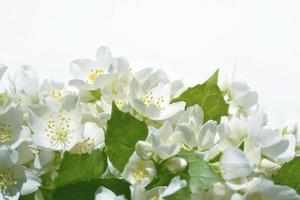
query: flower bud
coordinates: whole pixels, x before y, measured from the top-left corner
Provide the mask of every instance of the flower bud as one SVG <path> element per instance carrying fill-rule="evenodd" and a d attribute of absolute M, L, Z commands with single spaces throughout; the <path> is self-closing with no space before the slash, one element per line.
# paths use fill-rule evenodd
<path fill-rule="evenodd" d="M 150 160 L 152 158 L 153 152 L 152 145 L 149 143 L 145 141 L 138 141 L 136 144 L 135 149 L 138 156 L 143 160 Z"/>
<path fill-rule="evenodd" d="M 183 171 L 185 169 L 187 165 L 187 161 L 183 158 L 179 157 L 172 157 L 174 158 L 170 158 L 166 163 L 166 168 L 173 172 L 174 172 L 174 173 Z"/>
<path fill-rule="evenodd" d="M 260 166 L 261 167 L 261 171 L 265 171 L 267 173 L 271 173 L 279 169 L 280 169 L 280 165 L 276 163 L 264 158 L 265 159 L 262 159 Z"/>

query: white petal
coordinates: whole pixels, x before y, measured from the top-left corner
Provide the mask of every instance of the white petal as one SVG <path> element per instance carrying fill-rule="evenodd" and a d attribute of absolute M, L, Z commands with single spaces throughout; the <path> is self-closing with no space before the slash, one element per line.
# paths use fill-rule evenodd
<path fill-rule="evenodd" d="M 180 180 L 180 178 L 181 177 L 177 176 L 171 179 L 170 183 L 167 188 L 163 193 L 161 196 L 162 197 L 166 197 L 171 195 L 175 193 L 182 188 L 186 187 L 187 183 L 185 180 Z"/>
<path fill-rule="evenodd" d="M 1 166 L 0 164 L 0 169 L 6 169 L 11 167 L 16 164 L 17 160 L 18 160 L 18 156 L 19 156 L 17 151 L 15 150 L 10 149 L 8 146 L 0 146 L 0 160 Z"/>
<path fill-rule="evenodd" d="M 87 80 L 88 76 L 88 74 L 90 71 L 90 70 L 95 68 L 96 67 L 97 67 L 96 63 L 94 61 L 87 59 L 79 59 L 71 62 L 70 67 L 70 72 L 73 77 L 77 79 L 84 80 L 84 81 Z"/>
<path fill-rule="evenodd" d="M 234 147 L 226 149 L 220 160 L 220 168 L 221 168 L 224 179 L 227 180 L 238 178 L 246 177 L 250 175 L 252 171 L 252 167 L 250 164 L 250 162 L 245 154 L 239 149 Z"/>
<path fill-rule="evenodd" d="M 40 185 L 41 180 L 35 176 L 35 174 L 29 169 L 25 169 L 26 182 L 22 184 L 21 193 L 23 195 L 25 195 L 35 192 L 41 184 Z"/>
<path fill-rule="evenodd" d="M 116 199 L 116 195 L 110 190 L 109 190 L 106 188 L 101 186 L 98 193 L 96 193 L 96 195 L 95 200 L 114 200 Z"/>
<path fill-rule="evenodd" d="M 299 200 L 300 198 L 300 197 L 296 192 L 296 191 L 291 188 L 287 186 L 275 185 L 270 181 L 263 178 L 262 177 L 260 183 L 255 186 L 246 194 L 245 199 L 246 200 L 250 200 L 256 198 L 262 198 L 276 200 Z"/>
<path fill-rule="evenodd" d="M 74 80 L 69 81 L 69 85 L 74 87 L 80 90 L 90 90 L 94 89 L 93 85 L 87 83 L 81 80 L 77 79 L 72 79 Z"/>
<path fill-rule="evenodd" d="M 215 121 L 209 120 L 201 127 L 200 132 L 198 138 L 198 148 L 199 150 L 206 149 L 210 147 L 214 144 L 216 131 L 217 129 L 217 123 Z"/>
<path fill-rule="evenodd" d="M 171 84 L 171 97 L 173 98 L 178 96 L 183 92 L 184 88 L 184 84 L 182 80 L 174 80 L 176 81 L 172 81 Z"/>
<path fill-rule="evenodd" d="M 191 128 L 186 124 L 188 123 L 184 123 L 177 126 L 178 129 L 181 133 L 183 140 L 185 144 L 186 145 L 190 148 L 192 148 L 196 146 L 197 144 L 195 136 L 195 134 Z"/>
<path fill-rule="evenodd" d="M 178 102 L 174 103 L 166 105 L 164 109 L 162 110 L 161 111 L 159 116 L 157 117 L 152 117 L 153 120 L 163 120 L 168 119 L 176 114 L 180 111 L 185 109 L 185 102 Z"/>
<path fill-rule="evenodd" d="M 96 53 L 96 62 L 98 66 L 96 67 L 104 68 L 106 71 L 111 64 L 113 60 L 113 58 L 108 47 L 101 47 L 99 48 L 98 49 Z"/>
<path fill-rule="evenodd" d="M 0 80 L 1 80 L 4 74 L 8 67 L 4 66 L 6 65 L 0 64 Z"/>
<path fill-rule="evenodd" d="M 85 139 L 86 138 L 94 139 L 94 142 L 96 146 L 103 146 L 104 144 L 104 132 L 102 128 L 100 128 L 97 124 L 90 122 L 88 122 L 84 124 L 84 131 L 83 135 Z"/>

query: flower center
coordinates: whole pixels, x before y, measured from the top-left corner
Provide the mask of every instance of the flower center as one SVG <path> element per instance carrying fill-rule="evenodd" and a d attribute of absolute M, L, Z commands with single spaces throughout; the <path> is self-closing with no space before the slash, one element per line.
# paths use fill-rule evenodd
<path fill-rule="evenodd" d="M 88 75 L 88 82 L 90 83 L 94 83 L 98 77 L 104 74 L 104 70 L 100 68 L 95 68 L 97 69 L 91 69 Z"/>
<path fill-rule="evenodd" d="M 127 103 L 123 100 L 115 100 L 115 102 L 117 106 L 119 109 L 122 108 L 123 108 L 123 106 Z"/>
<path fill-rule="evenodd" d="M 150 200 L 158 200 L 158 197 L 157 196 L 153 196 Z"/>
<path fill-rule="evenodd" d="M 7 170 L 3 170 L 5 171 L 0 171 L 0 188 L 1 190 L 5 190 L 9 188 L 9 187 L 17 184 L 17 181 L 14 180 L 15 173 L 13 171 Z"/>
<path fill-rule="evenodd" d="M 53 90 L 50 92 L 50 94 L 56 101 L 59 101 L 62 97 L 62 91 L 57 89 Z"/>
<path fill-rule="evenodd" d="M 51 144 L 56 146 L 60 145 L 61 146 L 66 146 L 69 142 L 69 141 L 72 137 L 69 132 L 70 132 L 70 118 L 66 117 L 62 112 L 60 112 L 57 120 L 54 120 L 53 116 L 50 115 L 48 122 L 47 127 L 45 130 L 49 139 Z"/>
<path fill-rule="evenodd" d="M 159 111 L 163 109 L 164 99 L 162 96 L 158 97 L 154 97 L 152 92 L 147 92 L 145 95 L 140 98 L 146 106 L 153 105 L 159 110 Z"/>
<path fill-rule="evenodd" d="M 136 181 L 140 181 L 144 179 L 145 177 L 149 176 L 149 174 L 145 169 L 145 167 L 143 163 L 140 163 L 136 168 L 133 174 L 133 176 Z"/>
<path fill-rule="evenodd" d="M 76 145 L 75 149 L 74 150 L 75 153 L 81 154 L 90 152 L 95 146 L 94 139 L 89 138 L 85 138 L 87 139 L 84 139 L 84 141 Z"/>
<path fill-rule="evenodd" d="M 5 123 L 1 123 L 0 121 L 0 144 L 6 143 L 7 142 L 11 140 L 12 138 L 11 134 L 10 125 Z"/>

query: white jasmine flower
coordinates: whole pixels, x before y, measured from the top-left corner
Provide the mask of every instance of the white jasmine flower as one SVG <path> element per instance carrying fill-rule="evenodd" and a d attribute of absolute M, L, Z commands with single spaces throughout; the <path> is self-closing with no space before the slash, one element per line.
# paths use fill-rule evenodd
<path fill-rule="evenodd" d="M 241 113 L 247 115 L 249 114 L 251 108 L 257 104 L 258 100 L 258 96 L 257 92 L 251 90 L 247 84 L 243 82 L 238 81 L 234 81 L 234 77 L 232 77 L 230 81 L 229 79 L 223 77 L 223 81 L 221 77 L 218 84 L 221 90 L 225 93 L 227 97 L 227 101 L 229 102 L 231 112 L 236 113 Z"/>
<path fill-rule="evenodd" d="M 84 124 L 83 140 L 76 144 L 71 151 L 80 154 L 87 153 L 91 153 L 92 150 L 97 149 L 102 149 L 104 146 L 104 132 L 102 128 L 100 128 L 97 124 L 90 122 L 88 122 Z"/>
<path fill-rule="evenodd" d="M 119 108 L 119 109 L 124 110 L 125 107 L 125 111 L 129 109 L 128 104 L 128 97 L 130 81 L 130 77 L 120 74 L 114 73 L 116 74 L 110 74 L 104 75 L 98 79 L 96 84 L 101 90 L 101 98 L 104 98 L 106 102 L 110 104 L 114 101 Z"/>
<path fill-rule="evenodd" d="M 7 147 L 3 146 L 0 149 L 0 164 L 1 162 L 0 169 L 0 199 L 10 199 L 14 200 L 18 200 L 20 195 L 26 195 L 31 193 L 37 190 L 40 185 L 40 179 L 36 178 L 35 173 L 31 170 L 21 165 L 16 164 L 18 159 L 20 155 Z"/>
<path fill-rule="evenodd" d="M 253 91 L 251 91 L 249 87 L 246 83 L 238 82 L 234 82 L 230 85 L 229 90 L 229 97 L 231 102 L 230 105 L 231 106 L 235 107 L 243 111 L 247 111 L 248 110 L 252 107 L 257 104 L 258 100 L 258 96 L 257 92 Z"/>
<path fill-rule="evenodd" d="M 149 127 L 149 131 L 150 131 L 147 141 L 152 144 L 152 146 L 153 150 L 158 157 L 164 160 L 175 155 L 179 153 L 181 144 L 180 145 L 181 137 L 181 133 L 173 129 L 172 124 L 168 121 L 166 121 L 163 125 L 163 126 L 158 129 L 154 127 Z"/>
<path fill-rule="evenodd" d="M 64 97 L 57 108 L 46 106 L 31 107 L 32 110 L 30 114 L 30 119 L 29 123 L 31 128 L 33 132 L 33 143 L 35 146 L 44 148 L 48 149 L 64 151 L 69 150 L 82 139 L 83 129 L 81 122 L 81 111 L 79 102 L 76 96 L 69 95 Z"/>
<path fill-rule="evenodd" d="M 106 47 L 100 47 L 97 51 L 95 60 L 84 59 L 80 59 L 73 61 L 70 65 L 70 72 L 74 79 L 70 81 L 70 84 L 78 88 L 78 89 L 89 90 L 94 89 L 93 85 L 97 78 L 104 74 L 108 72 L 108 68 L 109 68 L 113 61 L 113 58 L 108 48 Z"/>
<path fill-rule="evenodd" d="M 198 143 L 199 142 L 197 142 L 201 127 L 202 127 L 204 116 L 202 109 L 197 105 L 193 105 L 195 106 L 188 107 L 186 111 L 181 113 L 182 115 L 177 124 L 177 125 L 176 129 L 181 132 L 182 136 L 182 140 L 186 147 L 190 149 L 197 147 Z"/>
<path fill-rule="evenodd" d="M 227 148 L 232 146 L 236 147 L 240 146 L 243 141 L 244 137 L 247 135 L 248 129 L 248 124 L 247 119 L 242 116 L 238 117 L 237 116 L 233 116 L 229 118 L 227 117 L 222 117 L 221 120 L 220 124 L 218 126 L 218 131 L 220 138 L 220 146 L 223 150 Z"/>
<path fill-rule="evenodd" d="M 175 193 L 186 186 L 187 184 L 185 180 L 180 180 L 180 177 L 179 176 L 172 178 L 172 179 L 167 187 L 165 186 L 157 187 L 152 189 L 148 191 L 146 191 L 142 185 L 138 184 L 133 186 L 132 197 L 133 200 L 164 200 L 166 196 L 167 197 Z"/>
<path fill-rule="evenodd" d="M 9 145 L 15 148 L 18 146 L 21 141 L 19 141 L 20 139 L 20 134 L 22 130 L 23 116 L 23 114 L 20 105 L 17 105 L 10 108 L 10 109 L 5 112 L 0 114 L 0 146 L 3 145 Z"/>
<path fill-rule="evenodd" d="M 67 90 L 64 83 L 60 82 L 45 80 L 44 80 L 41 86 L 40 91 L 43 96 L 46 105 L 47 104 L 54 104 L 61 100 L 64 96 L 70 93 Z"/>
<path fill-rule="evenodd" d="M 141 75 L 136 73 L 132 80 L 130 88 L 129 98 L 129 103 L 135 111 L 142 116 L 154 120 L 164 120 L 169 118 L 173 116 L 177 113 L 185 108 L 185 102 L 181 102 L 171 103 L 171 98 L 172 94 L 171 85 L 167 78 L 164 77 L 164 73 L 159 71 L 160 72 L 154 72 L 142 79 L 137 78 Z M 158 76 L 153 78 L 152 74 L 156 74 Z M 152 72 L 151 69 L 148 73 Z"/>
<path fill-rule="evenodd" d="M 10 89 L 12 93 L 16 96 L 17 101 L 19 101 L 26 105 L 39 104 L 40 102 L 40 85 L 39 78 L 36 72 L 29 66 L 22 66 L 18 68 L 18 69 L 12 77 L 9 77 L 10 85 Z"/>
<path fill-rule="evenodd" d="M 129 183 L 134 184 L 140 184 L 144 186 L 148 185 L 153 179 L 155 177 L 156 173 L 156 168 L 154 162 L 149 160 L 147 161 L 142 160 L 134 153 L 130 158 L 128 163 L 126 165 L 123 172 L 122 173 L 122 177 L 124 177 Z"/>
<path fill-rule="evenodd" d="M 210 148 L 215 144 L 216 135 L 217 127 L 217 122 L 215 121 L 209 120 L 201 127 L 199 136 L 198 137 L 198 151 L 208 150 Z"/>
<path fill-rule="evenodd" d="M 95 200 L 126 200 L 126 198 L 122 195 L 117 196 L 117 195 L 110 190 L 106 188 L 101 186 L 97 192 L 96 193 Z"/>
<path fill-rule="evenodd" d="M 244 150 L 253 163 L 258 164 L 260 161 L 260 157 L 261 155 L 265 156 L 270 159 L 273 160 L 279 159 L 279 156 L 282 155 L 282 160 L 288 160 L 295 155 L 289 151 L 288 152 L 288 148 L 293 149 L 295 148 L 295 141 L 291 138 L 284 138 L 279 131 L 270 129 L 265 127 L 266 121 L 266 116 L 261 109 L 258 109 L 249 120 L 248 130 L 248 134 L 244 141 Z M 286 152 L 286 154 L 282 153 Z"/>
<path fill-rule="evenodd" d="M 257 183 L 252 185 L 254 186 L 248 188 L 248 190 L 244 196 L 243 196 L 242 200 L 262 199 L 283 200 L 281 199 L 288 200 L 299 200 L 300 196 L 296 193 L 296 191 L 291 188 L 287 186 L 275 185 L 270 181 L 261 177 L 255 182 Z"/>

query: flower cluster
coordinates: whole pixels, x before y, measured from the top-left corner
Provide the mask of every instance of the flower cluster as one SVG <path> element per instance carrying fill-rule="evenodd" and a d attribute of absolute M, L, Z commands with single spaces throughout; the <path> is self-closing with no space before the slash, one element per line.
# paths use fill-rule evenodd
<path fill-rule="evenodd" d="M 28 66 L 21 66 L 16 72 L 7 74 L 7 66 L 0 65 L 0 78 L 2 87 L 0 95 L 0 199 L 7 200 L 16 199 L 57 200 L 67 196 L 71 199 L 85 199 L 108 200 L 161 200 L 165 199 L 224 200 L 279 199 L 294 200 L 300 199 L 298 186 L 287 184 L 297 179 L 289 174 L 286 183 L 280 181 L 278 175 L 283 166 L 295 160 L 300 153 L 300 132 L 297 122 L 288 122 L 278 129 L 273 129 L 267 125 L 267 116 L 258 104 L 258 94 L 242 82 L 218 77 L 218 72 L 202 84 L 186 89 L 181 80 L 170 81 L 165 72 L 148 68 L 138 71 L 134 71 L 125 57 L 113 57 L 107 47 L 101 47 L 97 51 L 95 60 L 79 59 L 70 63 L 70 72 L 73 79 L 66 83 L 40 79 L 34 70 Z"/>

